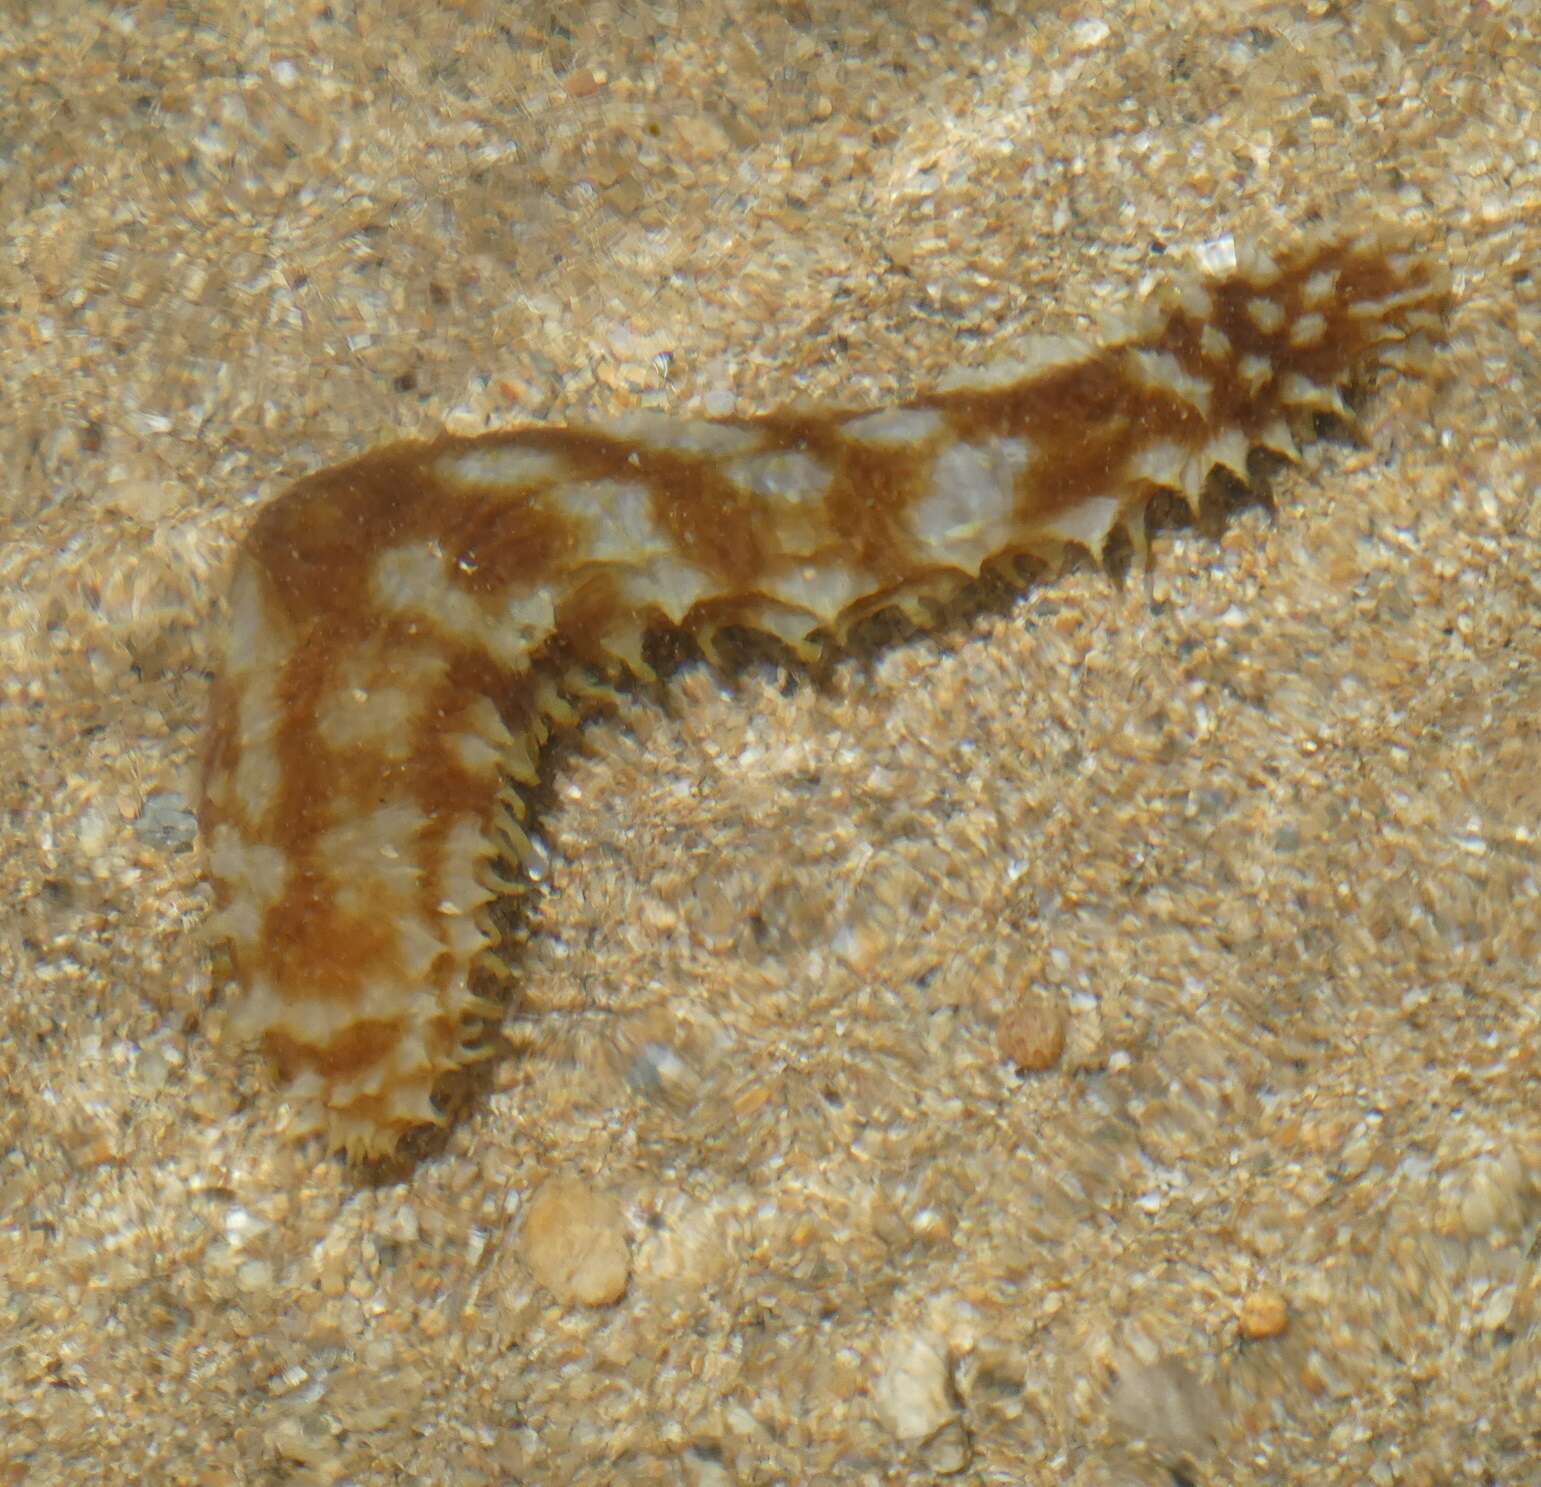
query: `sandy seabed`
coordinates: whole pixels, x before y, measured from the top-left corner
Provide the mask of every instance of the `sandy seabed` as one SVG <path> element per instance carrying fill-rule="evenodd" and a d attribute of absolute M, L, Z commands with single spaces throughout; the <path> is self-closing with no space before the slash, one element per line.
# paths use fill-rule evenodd
<path fill-rule="evenodd" d="M 1541 687 L 1541 11 L 1535 4 L 957 5 L 72 4 L 13 6 L 0 24 L 0 178 L 9 246 L 0 263 L 0 1071 L 0 1484 L 1006 1482 L 1032 1484 L 1541 1484 L 1541 1094 L 1537 1070 Z M 589 731 L 557 777 L 504 1053 L 437 1145 L 388 1170 L 355 1171 L 308 1139 L 259 1058 L 231 1044 L 195 824 L 199 736 L 231 553 L 253 509 L 296 476 L 390 437 L 658 408 L 697 414 L 900 397 L 1030 331 L 1072 331 L 1227 233 L 1278 243 L 1319 222 L 1414 231 L 1454 275 L 1449 344 L 1429 377 L 1367 388 L 1358 435 L 1320 441 L 1224 520 L 1161 530 L 1148 576 L 1077 566 L 952 629 L 844 663 L 822 687 L 758 664 L 726 684 L 698 666 Z M 1067 1038 L 1051 1069 L 1014 1066 L 1048 1026 Z"/>

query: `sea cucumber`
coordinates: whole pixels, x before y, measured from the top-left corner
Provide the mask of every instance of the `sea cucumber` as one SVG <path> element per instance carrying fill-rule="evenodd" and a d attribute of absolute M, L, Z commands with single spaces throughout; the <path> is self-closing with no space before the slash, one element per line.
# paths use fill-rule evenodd
<path fill-rule="evenodd" d="M 1292 458 L 1318 413 L 1347 416 L 1340 392 L 1375 366 L 1421 367 L 1447 307 L 1446 275 L 1425 257 L 1376 237 L 1315 238 L 1277 259 L 1245 247 L 1221 277 L 1175 276 L 1095 341 L 1049 336 L 1023 341 L 1017 359 L 963 374 L 900 407 L 688 420 L 647 413 L 594 427 L 538 427 L 393 445 L 303 479 L 259 513 L 236 558 L 226 653 L 212 693 L 201 826 L 238 992 L 236 1030 L 262 1039 L 295 1098 L 309 1103 L 333 1145 L 361 1158 L 390 1154 L 408 1129 L 442 1120 L 435 1086 L 469 1059 L 498 1006 L 483 978 L 507 974 L 491 903 L 510 886 L 497 869 L 530 860 L 529 803 L 547 741 L 614 697 L 613 683 L 653 677 L 658 640 L 687 634 L 710 659 L 723 632 L 759 631 L 805 660 L 847 640 L 854 625 L 892 605 L 922 619 L 988 573 L 1011 575 L 1020 557 L 1054 560 L 1070 545 L 1100 556 L 1117 530 L 1143 550 L 1146 509 L 1156 491 L 1177 491 L 1195 508 L 1216 466 L 1245 482 L 1254 450 Z"/>

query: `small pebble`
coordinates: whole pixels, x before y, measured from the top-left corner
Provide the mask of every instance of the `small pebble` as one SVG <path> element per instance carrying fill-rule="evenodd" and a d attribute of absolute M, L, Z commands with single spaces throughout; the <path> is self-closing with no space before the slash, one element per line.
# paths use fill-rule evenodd
<path fill-rule="evenodd" d="M 530 1201 L 521 1236 L 525 1261 L 537 1281 L 562 1303 L 594 1307 L 611 1304 L 621 1297 L 629 1280 L 630 1264 L 622 1213 L 614 1200 L 576 1179 L 558 1177 L 547 1180 Z"/>
<path fill-rule="evenodd" d="M 1146 1366 L 1131 1368 L 1120 1377 L 1109 1398 L 1112 1421 L 1130 1439 L 1142 1441 L 1160 1459 L 1170 1461 L 1198 1458 L 1213 1448 L 1216 1423 L 1216 1403 L 1211 1389 L 1199 1379 L 1185 1363 L 1167 1356 Z"/>
<path fill-rule="evenodd" d="M 1287 1303 L 1281 1294 L 1271 1289 L 1262 1289 L 1249 1294 L 1242 1303 L 1238 1315 L 1238 1326 L 1241 1337 L 1250 1341 L 1262 1340 L 1279 1336 L 1287 1329 L 1289 1318 Z"/>
<path fill-rule="evenodd" d="M 886 1427 L 900 1440 L 913 1441 L 930 1437 L 947 1425 L 957 1413 L 949 1389 L 948 1366 L 938 1344 L 926 1336 L 914 1333 L 893 1337 L 883 1349 L 882 1368 L 873 1392 L 874 1403 Z"/>
<path fill-rule="evenodd" d="M 972 1462 L 972 1451 L 970 1439 L 962 1420 L 955 1418 L 942 1427 L 938 1432 L 923 1442 L 917 1455 L 929 1475 L 938 1477 L 953 1476 L 965 1471 Z"/>
<path fill-rule="evenodd" d="M 237 1280 L 241 1289 L 248 1294 L 264 1293 L 271 1290 L 273 1286 L 273 1272 L 271 1264 L 265 1260 L 251 1259 L 242 1263 L 237 1272 Z"/>
<path fill-rule="evenodd" d="M 1000 1054 L 1022 1072 L 1039 1072 L 1054 1067 L 1064 1051 L 1068 1022 L 1061 1006 L 1044 996 L 1033 993 L 1025 996 L 1003 1015 L 997 1027 L 997 1047 Z"/>
<path fill-rule="evenodd" d="M 185 797 L 180 792 L 168 791 L 154 794 L 146 799 L 142 810 L 133 823 L 134 831 L 146 845 L 161 850 L 181 852 L 190 849 L 197 836 L 197 820 Z"/>

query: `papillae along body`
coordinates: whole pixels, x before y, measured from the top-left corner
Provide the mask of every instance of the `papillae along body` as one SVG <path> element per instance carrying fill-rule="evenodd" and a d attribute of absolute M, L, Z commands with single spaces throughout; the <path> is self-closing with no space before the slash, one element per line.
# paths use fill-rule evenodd
<path fill-rule="evenodd" d="M 1012 360 L 968 372 L 900 407 L 706 419 L 640 415 L 597 427 L 525 427 L 479 437 L 396 444 L 302 480 L 259 513 L 236 559 L 227 652 L 213 691 L 201 824 L 238 992 L 236 1029 L 263 1041 L 296 1098 L 310 1103 L 332 1144 L 359 1158 L 389 1154 L 408 1129 L 443 1119 L 432 1096 L 443 1078 L 474 1056 L 494 1004 L 483 978 L 506 971 L 490 906 L 530 855 L 528 801 L 547 742 L 614 697 L 612 682 L 650 678 L 657 641 L 685 633 L 710 659 L 723 632 L 758 631 L 806 660 L 842 644 L 859 622 L 895 605 L 922 621 L 982 578 L 1079 547 L 1099 556 L 1119 530 L 1143 553 L 1145 511 L 1156 492 L 1177 491 L 1194 507 L 1217 466 L 1245 482 L 1254 450 L 1291 458 L 1318 414 L 1347 416 L 1340 392 L 1379 366 L 1418 368 L 1439 331 L 1448 293 L 1444 274 L 1424 257 L 1381 240 L 1317 238 L 1276 259 L 1244 248 L 1221 276 L 1173 278 L 1097 339 L 1031 338 Z"/>

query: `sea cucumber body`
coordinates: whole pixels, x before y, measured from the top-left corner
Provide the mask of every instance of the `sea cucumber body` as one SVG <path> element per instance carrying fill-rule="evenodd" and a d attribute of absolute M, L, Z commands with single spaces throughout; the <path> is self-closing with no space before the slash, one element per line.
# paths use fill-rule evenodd
<path fill-rule="evenodd" d="M 1262 447 L 1290 457 L 1315 412 L 1344 413 L 1338 389 L 1374 364 L 1416 364 L 1439 325 L 1447 288 L 1426 260 L 1367 241 L 1314 241 L 1281 262 L 1247 252 L 1226 278 L 1174 280 L 1098 343 L 1045 337 L 1024 343 L 1019 361 L 983 368 L 898 408 L 691 421 L 646 414 L 602 428 L 540 428 L 392 446 L 302 480 L 260 513 L 237 557 L 226 658 L 213 691 L 201 825 L 239 989 L 238 1028 L 264 1041 L 297 1097 L 312 1101 L 333 1143 L 360 1157 L 390 1152 L 407 1129 L 439 1119 L 432 1093 L 494 1010 L 477 979 L 501 969 L 490 902 L 508 887 L 498 867 L 527 860 L 526 803 L 547 738 L 608 698 L 611 680 L 648 676 L 651 637 L 686 631 L 710 657 L 722 629 L 759 630 L 808 659 L 870 614 L 897 603 L 915 615 L 1022 555 L 1053 560 L 1070 544 L 1098 553 L 1120 528 L 1142 546 L 1144 513 L 1154 492 L 1175 489 L 1195 505 L 1215 466 L 1246 479 L 1249 452 Z"/>

